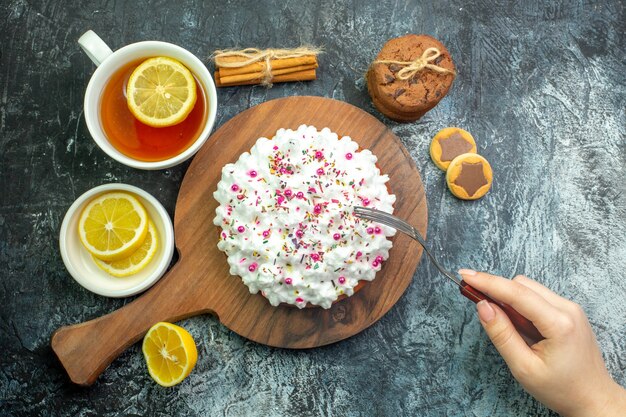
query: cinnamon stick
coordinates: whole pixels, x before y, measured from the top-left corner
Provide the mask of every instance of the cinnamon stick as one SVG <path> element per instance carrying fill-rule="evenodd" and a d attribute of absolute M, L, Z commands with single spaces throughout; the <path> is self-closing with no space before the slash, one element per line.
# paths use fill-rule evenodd
<path fill-rule="evenodd" d="M 279 59 L 270 59 L 270 66 L 274 75 L 276 70 L 309 65 L 315 65 L 317 68 L 317 57 L 313 55 L 300 56 L 302 57 Z M 260 61 L 241 67 L 223 67 L 218 64 L 216 65 L 219 69 L 221 77 L 225 77 L 235 75 L 261 72 L 265 71 L 266 66 L 264 61 Z M 224 57 L 219 60 L 220 63 L 235 63 L 241 61 L 242 58 L 234 56 L 232 57 Z"/>
<path fill-rule="evenodd" d="M 249 81 L 255 80 L 259 83 L 265 76 L 265 72 L 254 72 L 231 75 L 225 76 L 222 70 L 224 68 L 220 68 L 219 71 L 220 79 L 223 84 L 234 84 Z M 272 68 L 271 74 L 274 76 L 283 75 L 291 73 L 314 69 L 317 68 L 317 65 L 300 65 L 298 66 L 288 67 L 280 69 L 276 69 Z"/>
<path fill-rule="evenodd" d="M 292 72 L 285 74 L 273 76 L 271 80 L 272 83 L 285 82 L 308 81 L 316 79 L 316 69 L 309 69 L 301 71 Z M 259 79 L 255 79 L 251 80 L 227 83 L 223 83 L 220 76 L 219 71 L 215 71 L 214 75 L 217 87 L 226 87 L 242 85 L 248 85 L 259 84 Z"/>

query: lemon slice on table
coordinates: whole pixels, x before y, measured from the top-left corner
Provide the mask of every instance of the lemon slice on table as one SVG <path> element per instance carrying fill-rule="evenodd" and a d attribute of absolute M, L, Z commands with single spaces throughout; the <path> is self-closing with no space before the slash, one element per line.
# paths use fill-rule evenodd
<path fill-rule="evenodd" d="M 144 269 L 150 262 L 153 258 L 158 248 L 158 234 L 152 221 L 148 222 L 148 231 L 145 239 L 142 245 L 132 254 L 128 257 L 117 261 L 103 261 L 94 256 L 93 259 L 97 266 L 106 272 L 116 277 L 124 277 L 132 275 Z"/>
<path fill-rule="evenodd" d="M 148 214 L 138 199 L 128 193 L 120 192 L 110 192 L 101 195 L 92 200 L 82 211 L 78 225 L 79 237 L 86 249 L 94 256 L 102 260 L 115 261 L 127 258 L 141 247 L 145 240 L 148 230 Z"/>
<path fill-rule="evenodd" d="M 141 122 L 152 127 L 165 127 L 174 125 L 184 121 L 194 107 L 197 97 L 195 80 L 191 72 L 180 62 L 166 57 L 157 57 L 148 59 L 139 65 L 130 76 L 127 87 L 127 101 L 130 112 Z"/>
<path fill-rule="evenodd" d="M 191 372 L 197 361 L 197 349 L 194 341 L 191 335 L 186 330 L 179 326 L 170 323 L 160 322 L 150 328 L 144 338 L 142 348 L 150 376 L 160 385 L 167 387 L 175 385 L 183 381 Z"/>

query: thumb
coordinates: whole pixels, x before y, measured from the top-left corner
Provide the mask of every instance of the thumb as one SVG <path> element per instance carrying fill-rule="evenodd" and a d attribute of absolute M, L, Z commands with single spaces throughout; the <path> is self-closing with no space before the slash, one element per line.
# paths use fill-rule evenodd
<path fill-rule="evenodd" d="M 483 300 L 477 304 L 477 310 L 480 321 L 488 336 L 511 370 L 516 378 L 521 369 L 527 369 L 530 362 L 534 361 L 535 355 L 517 331 L 504 311 L 496 305 Z"/>

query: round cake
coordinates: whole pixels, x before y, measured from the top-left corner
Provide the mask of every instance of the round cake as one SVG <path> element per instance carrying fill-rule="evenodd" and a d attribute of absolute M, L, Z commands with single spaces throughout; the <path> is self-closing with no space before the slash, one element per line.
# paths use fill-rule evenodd
<path fill-rule="evenodd" d="M 218 248 L 227 255 L 231 275 L 239 275 L 252 294 L 260 291 L 274 307 L 284 302 L 302 308 L 308 304 L 329 308 L 340 296 L 351 296 L 360 280 L 372 281 L 388 256 L 393 243 L 387 238 L 396 234 L 394 229 L 357 218 L 353 214 L 354 206 L 364 206 L 392 213 L 395 197 L 387 189 L 388 175 L 382 175 L 376 164 L 377 158 L 368 150 L 359 150 L 359 145 L 347 136 L 340 138 L 326 127 L 319 132 L 315 127 L 303 125 L 296 130 L 280 129 L 272 139 L 260 138 L 249 152 L 243 153 L 235 163 L 225 165 L 214 196 L 218 203 L 214 224 L 222 228 Z"/>

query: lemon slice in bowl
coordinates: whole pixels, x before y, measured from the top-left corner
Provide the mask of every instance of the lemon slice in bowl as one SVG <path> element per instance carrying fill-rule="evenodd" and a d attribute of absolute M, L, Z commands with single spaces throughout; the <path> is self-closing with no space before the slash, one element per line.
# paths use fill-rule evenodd
<path fill-rule="evenodd" d="M 139 65 L 130 76 L 127 86 L 127 101 L 130 112 L 141 122 L 152 127 L 165 127 L 175 125 L 185 120 L 194 107 L 197 97 L 195 80 L 191 72 L 179 61 L 166 57 L 156 57 L 148 59 Z"/>
<path fill-rule="evenodd" d="M 141 247 L 147 235 L 149 218 L 145 209 L 136 197 L 128 193 L 122 192 L 110 192 L 100 195 L 89 202 L 82 212 L 78 224 L 78 230 L 80 239 L 85 248 L 94 256 L 102 260 L 111 261 L 117 261 L 128 257 Z"/>
<path fill-rule="evenodd" d="M 152 221 L 148 222 L 148 231 L 145 239 L 142 245 L 132 254 L 128 257 L 117 261 L 103 261 L 94 256 L 93 259 L 97 266 L 106 272 L 116 277 L 126 277 L 137 273 L 146 267 L 153 258 L 158 248 L 158 234 Z"/>
<path fill-rule="evenodd" d="M 183 381 L 191 372 L 197 361 L 197 349 L 194 341 L 191 335 L 186 330 L 179 326 L 170 323 L 160 322 L 150 328 L 144 338 L 142 348 L 150 376 L 160 385 L 167 387 L 175 385 Z"/>

